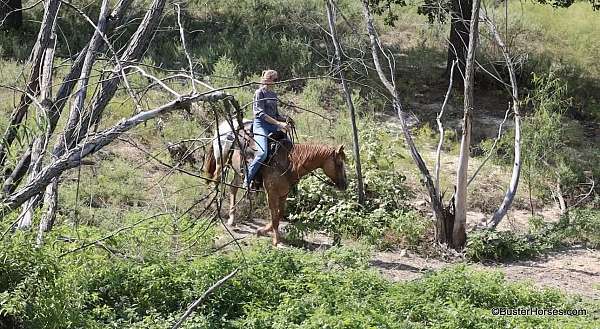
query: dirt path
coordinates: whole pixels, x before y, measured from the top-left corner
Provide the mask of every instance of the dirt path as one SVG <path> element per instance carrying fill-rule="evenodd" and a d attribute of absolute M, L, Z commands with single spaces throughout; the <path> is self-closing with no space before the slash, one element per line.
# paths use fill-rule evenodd
<path fill-rule="evenodd" d="M 469 264 L 473 268 L 483 270 L 498 270 L 504 273 L 507 280 L 512 281 L 527 281 L 540 288 L 555 288 L 567 294 L 576 294 L 598 300 L 600 296 L 600 251 L 578 248 L 557 252 L 553 252 L 540 259 L 507 263 Z M 394 281 L 403 281 L 416 279 L 422 277 L 424 273 L 441 269 L 452 264 L 438 259 L 425 258 L 409 253 L 404 254 L 389 252 L 379 252 L 374 254 L 371 263 L 382 275 Z"/>
<path fill-rule="evenodd" d="M 598 300 L 600 296 L 600 251 L 581 248 L 575 248 L 562 251 L 552 252 L 538 259 L 508 263 L 472 263 L 467 266 L 480 270 L 498 270 L 504 273 L 507 280 L 515 282 L 520 281 L 530 282 L 534 285 L 541 288 L 556 288 L 567 294 L 575 294 Z M 426 272 L 435 271 L 455 264 L 458 262 L 450 262 L 434 258 L 425 258 L 408 251 L 399 251 L 395 252 L 375 252 L 370 262 L 371 266 L 387 278 L 393 281 L 406 281 L 421 278 Z M 255 230 L 267 223 L 262 219 L 251 219 L 238 224 L 229 230 L 235 238 L 245 242 L 256 238 Z M 320 234 L 312 234 L 302 247 L 311 250 L 331 247 L 331 241 L 327 236 Z M 231 236 L 228 235 L 217 241 L 217 245 L 221 245 L 231 241 Z M 288 223 L 282 223 L 283 230 Z"/>

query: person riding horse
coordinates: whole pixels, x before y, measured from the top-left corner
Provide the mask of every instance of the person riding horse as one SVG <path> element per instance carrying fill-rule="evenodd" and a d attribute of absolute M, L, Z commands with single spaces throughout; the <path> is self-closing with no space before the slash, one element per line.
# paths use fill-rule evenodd
<path fill-rule="evenodd" d="M 291 127 L 285 117 L 279 114 L 277 105 L 278 101 L 276 92 L 272 90 L 272 86 L 279 76 L 276 70 L 264 70 L 262 74 L 260 87 L 255 92 L 253 103 L 253 111 L 254 117 L 252 130 L 257 149 L 253 160 L 248 166 L 248 171 L 243 184 L 243 188 L 249 188 L 256 175 L 259 171 L 262 165 L 266 160 L 268 156 L 268 138 L 269 134 L 279 131 L 285 131 Z"/>
<path fill-rule="evenodd" d="M 262 177 L 262 186 L 266 194 L 271 217 L 270 222 L 255 232 L 260 236 L 272 233 L 273 245 L 277 245 L 280 241 L 279 223 L 285 218 L 285 208 L 289 193 L 303 177 L 320 168 L 335 187 L 343 191 L 349 187 L 345 166 L 346 158 L 343 144 L 335 146 L 316 143 L 285 143 L 277 137 L 271 137 L 279 141 L 268 166 L 260 167 L 268 160 L 269 144 L 269 134 L 289 129 L 294 122 L 280 115 L 277 109 L 277 95 L 271 88 L 277 77 L 277 71 L 267 70 L 262 73 L 261 86 L 255 93 L 253 110 L 254 116 L 253 120 L 244 120 L 238 123 L 225 120 L 218 125 L 216 133 L 205 157 L 203 168 L 208 178 L 212 181 L 222 180 L 223 166 L 228 166 L 233 169 L 234 176 L 229 185 L 230 191 L 228 227 L 234 226 L 237 206 L 236 196 L 244 175 L 247 158 L 253 157 L 242 186 L 247 189 L 259 171 Z M 249 144 L 236 146 L 235 131 L 244 131 L 243 140 Z M 251 122 L 256 147 L 246 134 Z M 255 149 L 255 153 L 249 152 Z"/>

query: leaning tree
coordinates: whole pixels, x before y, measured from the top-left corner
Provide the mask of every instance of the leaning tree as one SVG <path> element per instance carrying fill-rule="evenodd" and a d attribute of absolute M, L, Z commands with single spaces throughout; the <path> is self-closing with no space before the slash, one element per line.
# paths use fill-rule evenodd
<path fill-rule="evenodd" d="M 42 17 L 37 38 L 26 66 L 28 72 L 23 86 L 1 84 L 4 93 L 11 92 L 16 100 L 6 128 L 0 138 L 0 183 L 2 187 L 0 194 L 0 219 L 12 218 L 11 228 L 29 229 L 38 224 L 37 244 L 41 244 L 45 233 L 52 229 L 56 216 L 60 177 L 67 170 L 81 166 L 85 158 L 97 152 L 140 124 L 175 110 L 188 110 L 198 102 L 224 102 L 228 117 L 237 117 L 231 112 L 240 110 L 235 99 L 222 88 L 216 89 L 195 78 L 193 63 L 186 50 L 189 67 L 173 72 L 168 77 L 160 78 L 150 73 L 143 61 L 144 55 L 152 45 L 152 41 L 165 14 L 166 0 L 152 0 L 139 20 L 131 18 L 133 0 L 120 0 L 110 9 L 108 0 L 101 1 L 97 19 L 90 17 L 74 3 L 58 0 L 44 0 Z M 88 40 L 72 58 L 61 59 L 56 56 L 56 47 L 69 41 L 57 37 L 57 22 L 65 11 L 73 11 L 93 28 Z M 106 123 L 104 119 L 110 109 L 109 104 L 118 93 L 124 94 L 134 105 L 135 112 L 116 123 Z M 149 89 L 159 89 L 161 102 L 143 100 Z M 182 45 L 185 51 L 185 34 L 180 17 L 181 9 L 175 4 Z M 138 74 L 148 85 L 134 88 L 131 79 Z M 174 88 L 166 82 L 176 80 L 185 88 Z M 34 212 L 41 209 L 40 223 L 34 223 Z M 134 28 L 123 44 L 123 31 Z"/>
<path fill-rule="evenodd" d="M 408 150 L 422 177 L 422 181 L 428 193 L 432 212 L 436 222 L 435 227 L 436 241 L 459 250 L 466 245 L 467 189 L 485 162 L 476 170 L 472 177 L 468 177 L 472 120 L 475 114 L 474 97 L 474 78 L 475 56 L 479 31 L 479 22 L 484 21 L 489 28 L 492 38 L 501 50 L 509 72 L 512 110 L 515 122 L 515 155 L 512 176 L 503 201 L 488 223 L 491 228 L 496 227 L 505 215 L 512 204 L 518 186 L 521 165 L 520 152 L 520 118 L 518 89 L 512 62 L 507 48 L 493 21 L 484 12 L 480 14 L 481 0 L 473 0 L 471 10 L 475 17 L 468 21 L 469 26 L 468 43 L 464 66 L 464 96 L 462 130 L 460 153 L 457 160 L 457 171 L 453 194 L 448 205 L 444 205 L 443 194 L 440 188 L 440 153 L 444 138 L 444 130 L 442 122 L 445 107 L 451 93 L 455 69 L 459 60 L 451 61 L 448 90 L 436 120 L 440 134 L 435 160 L 434 176 L 430 171 L 415 143 L 406 119 L 407 114 L 395 81 L 402 78 L 396 74 L 393 54 L 382 46 L 373 19 L 373 5 L 376 8 L 378 2 L 363 0 L 363 12 L 369 37 L 373 63 L 379 79 L 392 98 L 392 105 L 397 114 Z M 387 68 L 381 59 L 382 54 L 387 63 Z"/>

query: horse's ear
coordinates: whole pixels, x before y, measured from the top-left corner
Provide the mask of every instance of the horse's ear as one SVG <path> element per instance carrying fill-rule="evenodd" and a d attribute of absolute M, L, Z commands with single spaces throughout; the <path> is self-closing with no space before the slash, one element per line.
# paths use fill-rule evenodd
<path fill-rule="evenodd" d="M 336 151 L 336 154 L 341 155 L 345 158 L 344 147 L 344 145 L 342 144 L 340 145 L 339 145 Z"/>

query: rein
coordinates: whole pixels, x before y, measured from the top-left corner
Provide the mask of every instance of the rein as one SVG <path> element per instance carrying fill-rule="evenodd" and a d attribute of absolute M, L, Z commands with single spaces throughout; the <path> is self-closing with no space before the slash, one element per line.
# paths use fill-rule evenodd
<path fill-rule="evenodd" d="M 323 183 L 329 186 L 335 187 L 336 185 L 330 181 L 322 178 L 320 176 L 313 172 L 311 172 L 308 174 L 314 177 L 315 177 Z"/>

